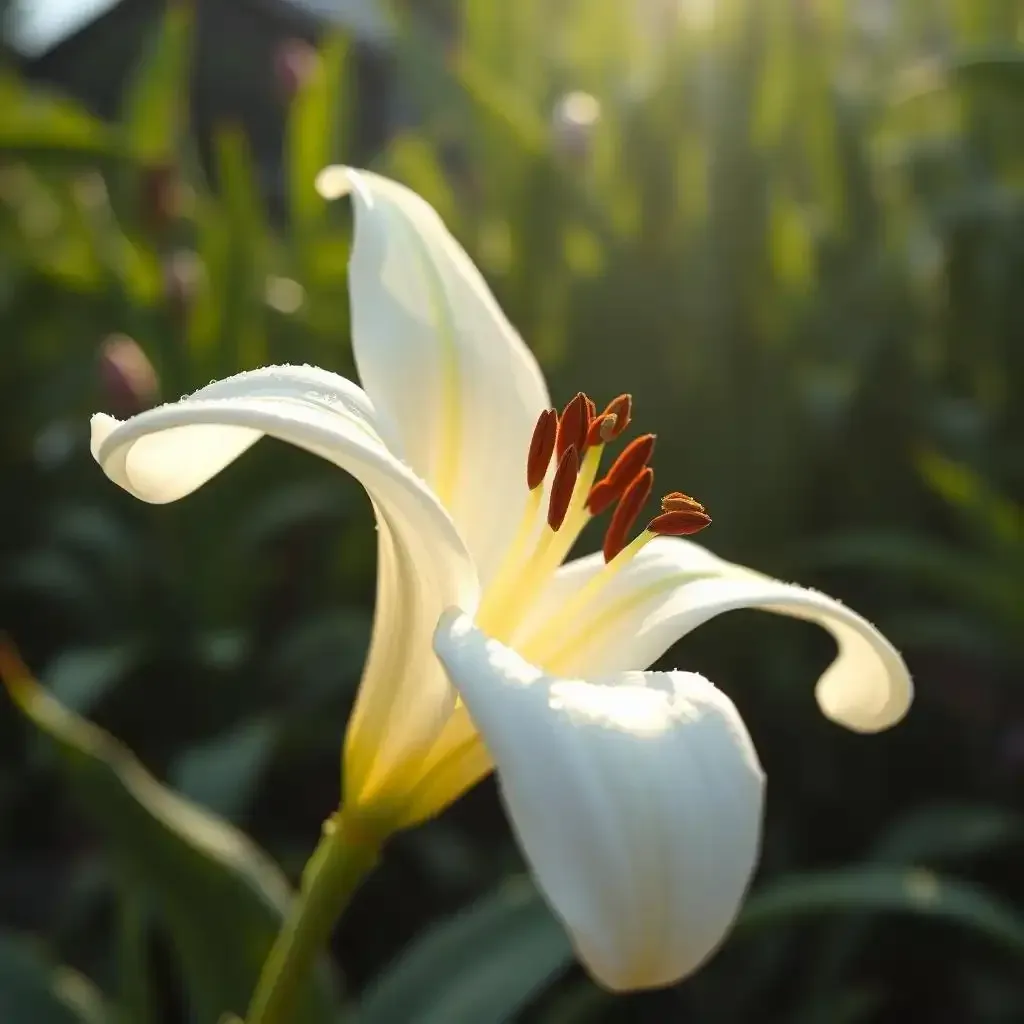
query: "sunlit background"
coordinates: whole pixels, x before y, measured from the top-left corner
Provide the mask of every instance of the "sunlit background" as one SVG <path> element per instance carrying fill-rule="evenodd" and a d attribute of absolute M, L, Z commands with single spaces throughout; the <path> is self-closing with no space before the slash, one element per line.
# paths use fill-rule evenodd
<path fill-rule="evenodd" d="M 729 692 L 747 720 L 770 779 L 763 863 L 737 931 L 702 973 L 668 992 L 613 998 L 586 979 L 529 880 L 490 781 L 436 821 L 394 840 L 335 935 L 331 967 L 369 1024 L 684 1022 L 703 1024 L 1016 1024 L 1024 1019 L 1024 138 L 1024 15 L 1017 0 L 446 0 L 394 3 L 264 0 L 30 0 L 6 4 L 0 98 L 0 626 L 64 706 L 125 743 L 156 778 L 253 836 L 293 881 L 337 798 L 340 741 L 366 650 L 374 593 L 373 518 L 357 486 L 314 458 L 268 443 L 180 506 L 144 507 L 110 485 L 88 455 L 88 414 L 99 409 L 123 416 L 246 367 L 304 361 L 351 374 L 345 272 L 351 226 L 346 201 L 328 202 L 313 183 L 332 161 L 370 166 L 407 183 L 433 203 L 485 273 L 503 307 L 544 364 L 559 404 L 582 388 L 600 400 L 631 390 L 641 428 L 659 432 L 658 475 L 707 504 L 715 524 L 700 537 L 716 552 L 839 596 L 879 625 L 903 651 L 917 681 L 918 703 L 900 729 L 872 738 L 845 733 L 818 715 L 811 688 L 832 654 L 828 640 L 803 624 L 745 612 L 722 617 L 679 644 L 662 662 L 703 672 Z M 0 700 L 0 1022 L 217 1023 L 214 1007 L 241 1007 L 278 914 L 259 885 L 152 817 L 100 747 L 38 734 Z"/>

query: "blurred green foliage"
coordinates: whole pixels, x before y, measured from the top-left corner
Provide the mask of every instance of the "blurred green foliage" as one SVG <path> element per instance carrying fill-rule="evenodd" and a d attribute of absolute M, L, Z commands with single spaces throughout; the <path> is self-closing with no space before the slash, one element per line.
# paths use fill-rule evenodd
<path fill-rule="evenodd" d="M 5 706 L 0 714 L 0 1010 L 3 1021 L 209 1021 L 238 1005 L 284 896 L 283 882 L 247 844 L 241 863 L 194 839 L 246 828 L 294 878 L 337 798 L 340 741 L 365 651 L 373 600 L 372 519 L 355 486 L 312 458 L 267 444 L 187 502 L 155 510 L 134 502 L 104 479 L 88 455 L 88 414 L 101 408 L 121 415 L 246 367 L 303 360 L 350 372 L 345 278 L 350 214 L 312 186 L 330 161 L 364 162 L 407 183 L 434 204 L 488 276 L 502 304 L 549 371 L 556 395 L 634 393 L 643 428 L 661 432 L 658 470 L 713 509 L 707 542 L 721 553 L 838 594 L 874 620 L 905 650 L 920 698 L 905 726 L 875 739 L 844 735 L 816 715 L 810 684 L 831 655 L 822 639 L 799 625 L 739 614 L 711 624 L 665 660 L 703 671 L 728 689 L 746 716 L 771 780 L 763 871 L 735 936 L 703 972 L 674 992 L 614 999 L 587 982 L 527 880 L 488 783 L 439 820 L 396 840 L 340 927 L 335 952 L 367 1021 L 466 1024 L 695 1019 L 703 1024 L 958 1021 L 999 1024 L 1024 1018 L 1024 690 L 1024 334 L 1019 292 L 1024 273 L 1024 21 L 1013 0 L 683 0 L 522 0 L 509 6 L 466 0 L 398 21 L 391 72 L 402 116 L 382 153 L 355 151 L 353 43 L 329 38 L 293 98 L 283 165 L 287 218 L 271 217 L 248 139 L 232 124 L 219 127 L 206 165 L 188 131 L 189 7 L 173 3 L 112 125 L 0 68 L 0 404 L 0 622 L 69 713 L 35 716 L 49 744 Z M 186 805 L 180 830 L 153 808 L 148 771 L 215 816 Z M 129 746 L 146 767 L 133 764 L 74 716 L 86 714 Z M 193 900 L 195 872 L 212 888 Z"/>

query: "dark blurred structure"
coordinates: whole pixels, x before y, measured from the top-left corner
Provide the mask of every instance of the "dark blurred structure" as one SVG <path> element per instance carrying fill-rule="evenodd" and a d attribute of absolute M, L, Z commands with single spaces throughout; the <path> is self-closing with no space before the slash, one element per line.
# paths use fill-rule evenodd
<path fill-rule="evenodd" d="M 288 64 L 300 64 L 302 46 L 316 48 L 334 22 L 287 0 L 199 0 L 195 4 L 194 48 L 190 87 L 192 129 L 206 170 L 211 167 L 211 140 L 217 126 L 240 125 L 252 148 L 263 189 L 275 215 L 283 211 L 282 159 L 287 108 L 291 98 Z M 107 121 L 116 121 L 123 106 L 127 86 L 157 28 L 166 5 L 165 0 L 119 0 L 111 8 L 40 55 L 20 59 L 20 69 L 29 79 L 60 88 Z M 354 130 L 356 152 L 366 155 L 376 152 L 386 139 L 390 107 L 389 46 L 384 39 L 355 39 L 355 95 L 359 97 Z"/>

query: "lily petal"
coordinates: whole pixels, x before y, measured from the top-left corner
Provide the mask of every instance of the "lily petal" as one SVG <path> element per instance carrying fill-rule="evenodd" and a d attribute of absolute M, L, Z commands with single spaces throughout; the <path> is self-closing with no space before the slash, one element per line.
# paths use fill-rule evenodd
<path fill-rule="evenodd" d="M 373 639 L 346 745 L 346 787 L 350 806 L 400 800 L 454 711 L 454 697 L 441 666 L 429 654 L 432 633 L 443 607 L 463 599 L 475 608 L 478 592 L 472 560 L 448 514 L 424 482 L 390 453 L 377 432 L 373 407 L 361 389 L 344 378 L 313 367 L 269 367 L 215 382 L 185 399 L 146 411 L 122 423 L 102 414 L 93 417 L 92 453 L 110 478 L 141 500 L 159 503 L 177 500 L 200 487 L 265 434 L 315 453 L 354 476 L 370 494 L 378 519 L 379 589 Z"/>
<path fill-rule="evenodd" d="M 430 205 L 404 186 L 368 172 L 346 169 L 355 213 L 355 236 L 349 268 L 353 347 L 361 382 L 375 405 L 383 438 L 431 486 L 449 510 L 475 559 L 484 584 L 491 577 L 515 532 L 527 498 L 526 459 L 532 431 L 540 412 L 550 404 L 545 382 L 535 360 L 497 304 L 484 279 Z"/>
<path fill-rule="evenodd" d="M 466 615 L 452 609 L 440 620 L 434 646 L 494 757 L 501 794 L 521 844 L 543 893 L 565 926 L 580 957 L 597 979 L 611 989 L 624 990 L 669 985 L 697 969 L 719 945 L 737 914 L 758 858 L 765 778 L 744 725 L 733 704 L 705 678 L 687 673 L 629 673 L 586 680 L 548 676 L 510 649 L 482 634 Z"/>
<path fill-rule="evenodd" d="M 820 592 L 781 582 L 719 558 L 699 545 L 680 538 L 656 538 L 596 594 L 557 646 L 536 644 L 529 635 L 550 611 L 564 606 L 604 568 L 600 555 L 576 560 L 561 568 L 527 626 L 512 640 L 518 648 L 553 671 L 587 674 L 597 666 L 610 671 L 647 667 L 691 630 L 723 612 L 743 608 L 755 608 L 811 621 L 828 630 L 838 643 L 838 656 L 817 682 L 816 699 L 825 716 L 857 732 L 876 732 L 896 724 L 908 712 L 914 693 L 907 667 L 897 651 L 875 627 L 840 602 Z"/>

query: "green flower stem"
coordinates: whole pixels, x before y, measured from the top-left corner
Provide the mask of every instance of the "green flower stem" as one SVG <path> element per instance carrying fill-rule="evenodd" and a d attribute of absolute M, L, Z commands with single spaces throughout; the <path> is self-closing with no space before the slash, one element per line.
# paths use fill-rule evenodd
<path fill-rule="evenodd" d="M 357 886 L 377 862 L 380 842 L 362 832 L 339 812 L 327 821 L 321 840 L 304 869 L 300 891 L 264 965 L 246 1017 L 247 1024 L 291 1024 L 295 1017 L 296 1003 L 318 955 L 326 944 L 335 923 Z"/>

